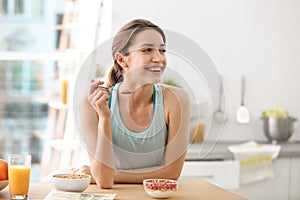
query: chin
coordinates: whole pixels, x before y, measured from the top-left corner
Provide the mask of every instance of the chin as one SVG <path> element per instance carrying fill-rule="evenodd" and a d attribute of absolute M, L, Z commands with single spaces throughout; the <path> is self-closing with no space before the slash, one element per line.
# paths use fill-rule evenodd
<path fill-rule="evenodd" d="M 145 83 L 143 84 L 155 84 L 160 83 L 162 79 L 161 78 L 160 76 L 146 76 L 148 77 L 144 77 L 142 81 L 143 82 Z"/>
<path fill-rule="evenodd" d="M 161 83 L 161 78 L 156 78 L 158 79 L 154 79 L 150 82 L 153 84 L 156 84 Z"/>

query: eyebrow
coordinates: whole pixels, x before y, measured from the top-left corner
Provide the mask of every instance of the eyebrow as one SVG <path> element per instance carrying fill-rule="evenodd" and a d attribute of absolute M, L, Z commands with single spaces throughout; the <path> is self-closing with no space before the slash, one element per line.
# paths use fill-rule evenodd
<path fill-rule="evenodd" d="M 155 45 L 153 44 L 145 43 L 139 46 L 140 47 L 146 46 L 155 47 Z M 162 47 L 165 47 L 167 45 L 164 44 L 162 44 L 158 46 Z"/>

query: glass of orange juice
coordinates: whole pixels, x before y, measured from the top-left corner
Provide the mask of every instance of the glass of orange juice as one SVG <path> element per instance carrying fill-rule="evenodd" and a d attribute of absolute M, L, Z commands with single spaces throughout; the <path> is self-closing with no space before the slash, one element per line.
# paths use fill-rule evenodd
<path fill-rule="evenodd" d="M 26 199 L 28 198 L 28 194 L 30 179 L 31 159 L 31 155 L 17 154 L 10 154 L 12 155 L 8 155 L 8 169 L 9 183 L 10 199 Z"/>
<path fill-rule="evenodd" d="M 69 81 L 67 79 L 64 79 L 60 80 L 60 88 L 61 96 L 61 100 L 63 104 L 67 104 L 68 94 Z"/>

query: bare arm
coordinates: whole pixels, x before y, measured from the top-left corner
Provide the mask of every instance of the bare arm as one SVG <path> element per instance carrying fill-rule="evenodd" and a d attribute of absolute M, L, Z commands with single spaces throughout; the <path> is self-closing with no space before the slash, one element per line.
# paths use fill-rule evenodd
<path fill-rule="evenodd" d="M 112 147 L 111 131 L 110 122 L 110 111 L 107 105 L 107 103 L 109 96 L 109 92 L 104 90 L 103 88 L 99 88 L 98 85 L 104 83 L 97 81 L 91 81 L 90 88 L 88 95 L 83 102 L 81 111 L 84 130 L 85 136 L 85 144 L 88 151 L 91 165 L 91 174 L 96 183 L 102 188 L 111 188 L 113 183 L 114 169 L 114 157 Z"/>

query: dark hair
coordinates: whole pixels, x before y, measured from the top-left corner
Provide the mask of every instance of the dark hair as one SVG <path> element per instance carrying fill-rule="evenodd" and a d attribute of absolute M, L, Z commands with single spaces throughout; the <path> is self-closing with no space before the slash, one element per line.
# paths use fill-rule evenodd
<path fill-rule="evenodd" d="M 123 79 L 123 69 L 118 63 L 115 58 L 116 53 L 119 52 L 124 54 L 128 54 L 127 51 L 130 45 L 131 45 L 131 41 L 134 35 L 148 28 L 156 30 L 162 37 L 165 44 L 166 40 L 165 35 L 162 29 L 153 23 L 147 20 L 143 19 L 136 19 L 129 22 L 122 27 L 120 29 L 116 34 L 113 40 L 112 49 L 112 55 L 114 59 L 114 64 L 110 70 L 106 84 L 109 88 L 113 86 L 117 83 L 122 81 Z"/>

